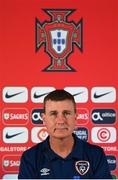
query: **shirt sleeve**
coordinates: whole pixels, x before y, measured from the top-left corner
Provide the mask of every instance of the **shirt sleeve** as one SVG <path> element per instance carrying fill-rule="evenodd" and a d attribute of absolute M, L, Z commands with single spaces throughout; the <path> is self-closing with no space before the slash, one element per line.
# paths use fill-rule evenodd
<path fill-rule="evenodd" d="M 94 179 L 112 179 L 111 173 L 110 172 L 108 163 L 104 152 L 102 148 L 101 149 L 100 147 L 98 152 L 96 152 L 94 167 L 93 166 L 94 170 Z"/>

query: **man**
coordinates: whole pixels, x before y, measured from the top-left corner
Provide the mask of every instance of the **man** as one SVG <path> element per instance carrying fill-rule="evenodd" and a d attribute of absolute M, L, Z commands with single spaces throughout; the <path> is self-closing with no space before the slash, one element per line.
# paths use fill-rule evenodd
<path fill-rule="evenodd" d="M 44 100 L 44 113 L 41 115 L 46 125 L 49 135 L 47 139 L 41 143 L 39 143 L 23 153 L 21 160 L 21 163 L 18 178 L 21 179 L 108 179 L 112 178 L 110 174 L 109 169 L 105 155 L 103 151 L 100 147 L 93 145 L 78 139 L 73 133 L 75 127 L 77 115 L 76 112 L 76 105 L 73 96 L 69 93 L 63 90 L 55 90 L 47 95 Z"/>

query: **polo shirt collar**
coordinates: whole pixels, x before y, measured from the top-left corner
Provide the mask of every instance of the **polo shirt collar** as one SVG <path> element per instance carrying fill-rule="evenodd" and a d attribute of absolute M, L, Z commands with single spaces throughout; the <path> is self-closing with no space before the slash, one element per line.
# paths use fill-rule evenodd
<path fill-rule="evenodd" d="M 74 146 L 71 153 L 64 159 L 70 159 L 74 158 L 78 160 L 82 158 L 83 154 L 83 144 L 82 140 L 78 139 L 76 135 L 74 134 L 73 133 L 74 141 Z M 46 158 L 50 161 L 52 160 L 61 158 L 60 156 L 53 151 L 50 147 L 49 140 L 49 135 L 47 138 L 43 143 L 43 149 L 44 147 L 43 151 Z"/>
<path fill-rule="evenodd" d="M 49 142 L 49 135 L 43 143 L 43 151 L 44 155 L 48 161 L 52 161 L 51 160 L 59 158 L 59 157 L 51 148 Z"/>

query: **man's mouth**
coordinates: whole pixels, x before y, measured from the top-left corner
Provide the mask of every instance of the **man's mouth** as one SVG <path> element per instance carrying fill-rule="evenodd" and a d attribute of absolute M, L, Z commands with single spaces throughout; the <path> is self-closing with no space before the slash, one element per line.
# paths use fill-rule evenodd
<path fill-rule="evenodd" d="M 63 128 L 55 128 L 54 131 L 60 131 L 67 130 L 69 129 L 65 127 Z"/>

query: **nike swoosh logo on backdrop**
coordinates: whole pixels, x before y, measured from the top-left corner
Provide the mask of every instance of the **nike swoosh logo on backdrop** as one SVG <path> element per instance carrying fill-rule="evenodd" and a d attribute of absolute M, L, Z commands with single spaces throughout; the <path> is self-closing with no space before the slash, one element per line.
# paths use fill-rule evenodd
<path fill-rule="evenodd" d="M 12 97 L 16 96 L 24 92 L 20 92 L 13 94 L 8 94 L 8 91 L 5 95 L 6 98 L 8 99 Z"/>
<path fill-rule="evenodd" d="M 34 98 L 39 98 L 43 96 L 48 94 L 49 93 L 51 92 L 41 94 L 39 95 L 36 94 L 36 91 L 34 94 Z"/>
<path fill-rule="evenodd" d="M 78 93 L 72 95 L 75 96 L 82 94 L 84 92 L 80 92 Z"/>
<path fill-rule="evenodd" d="M 95 99 L 96 97 L 96 99 L 104 96 L 111 93 L 112 91 L 109 92 L 97 95 L 95 92 L 94 97 Z"/>
<path fill-rule="evenodd" d="M 19 132 L 21 133 L 15 133 L 17 134 L 9 135 L 7 132 L 6 137 L 8 139 L 10 139 L 14 137 L 23 133 L 24 132 Z"/>

